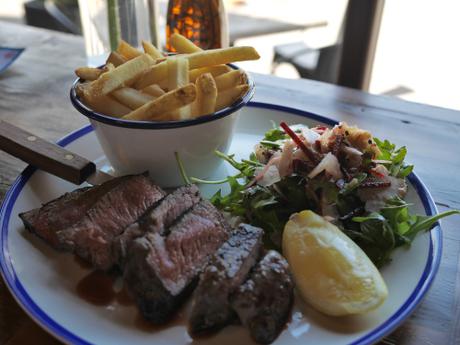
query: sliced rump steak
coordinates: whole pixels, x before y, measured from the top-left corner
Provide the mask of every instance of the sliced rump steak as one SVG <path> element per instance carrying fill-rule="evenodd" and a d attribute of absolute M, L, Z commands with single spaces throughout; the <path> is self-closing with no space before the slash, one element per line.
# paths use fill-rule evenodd
<path fill-rule="evenodd" d="M 59 241 L 57 237 L 57 232 L 74 224 L 80 220 L 98 199 L 117 185 L 123 182 L 123 178 L 117 178 L 109 181 L 101 185 L 93 187 L 85 187 L 77 189 L 58 198 L 50 201 L 38 208 L 19 214 L 26 228 L 40 237 L 57 249 L 62 249 Z"/>
<path fill-rule="evenodd" d="M 134 222 L 154 203 L 165 196 L 165 192 L 157 186 L 146 175 L 142 174 L 126 176 L 114 179 L 96 187 L 76 190 L 48 203 L 41 208 L 24 213 L 20 215 L 26 227 L 44 239 L 56 248 L 75 252 L 79 256 L 93 264 L 97 269 L 108 269 L 115 263 L 112 254 L 112 240 L 128 226 Z"/>
<path fill-rule="evenodd" d="M 123 266 L 129 245 L 134 239 L 142 236 L 147 233 L 155 233 L 164 234 L 172 223 L 183 214 L 199 202 L 201 198 L 199 190 L 196 185 L 188 185 L 179 188 L 155 204 L 136 222 L 130 225 L 124 232 L 117 236 L 113 243 L 113 252 L 120 267 Z"/>
<path fill-rule="evenodd" d="M 166 237 L 157 232 L 149 233 L 142 237 L 135 239 L 129 247 L 124 268 L 124 280 L 129 291 L 145 318 L 153 323 L 160 324 L 168 321 L 191 291 L 194 280 L 212 255 L 229 236 L 229 229 L 221 213 L 208 201 L 202 200 L 170 227 Z"/>
<path fill-rule="evenodd" d="M 243 325 L 249 329 L 252 338 L 259 343 L 268 344 L 274 341 L 281 331 L 288 319 L 293 301 L 293 282 L 288 270 L 288 263 L 278 252 L 270 250 L 254 268 L 246 282 L 237 289 L 235 293 L 231 296 L 231 304 L 233 308 L 237 313 Z"/>
<path fill-rule="evenodd" d="M 229 304 L 229 295 L 245 281 L 251 268 L 255 265 L 260 255 L 263 248 L 262 244 L 263 230 L 246 224 L 242 224 L 231 233 L 230 237 L 211 258 L 210 262 L 201 275 L 198 286 L 194 294 L 191 314 L 189 322 L 189 329 L 192 334 L 197 334 L 211 330 L 216 330 L 228 324 L 235 315 Z"/>

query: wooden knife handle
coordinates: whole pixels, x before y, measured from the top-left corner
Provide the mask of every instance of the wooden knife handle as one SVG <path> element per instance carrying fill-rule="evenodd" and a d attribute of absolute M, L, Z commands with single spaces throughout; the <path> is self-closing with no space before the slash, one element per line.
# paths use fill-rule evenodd
<path fill-rule="evenodd" d="M 78 185 L 84 182 L 96 169 L 95 164 L 90 161 L 55 144 L 47 141 L 4 121 L 0 120 L 0 149 L 38 168 Z"/>

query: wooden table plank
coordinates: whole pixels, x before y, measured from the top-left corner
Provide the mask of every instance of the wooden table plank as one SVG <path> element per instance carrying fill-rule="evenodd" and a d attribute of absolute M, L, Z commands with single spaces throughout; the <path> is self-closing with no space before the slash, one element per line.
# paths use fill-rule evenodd
<path fill-rule="evenodd" d="M 371 130 L 374 134 L 408 146 L 409 150 L 408 159 L 416 165 L 416 171 L 427 185 L 441 211 L 451 208 L 460 208 L 460 157 L 457 150 L 460 145 L 460 112 L 421 104 L 407 102 L 387 96 L 378 96 L 319 82 L 304 80 L 288 80 L 255 74 L 257 89 L 254 100 L 291 106 L 355 124 Z M 0 119 L 9 121 L 50 140 L 55 140 L 87 123 L 86 119 L 73 109 L 68 99 L 69 88 L 74 78 L 72 69 L 85 63 L 82 39 L 74 36 L 11 24 L 0 21 L 0 45 L 27 47 L 22 56 L 4 73 L 0 75 Z M 411 317 L 399 328 L 382 342 L 382 344 L 458 344 L 460 340 L 460 224 L 458 216 L 443 220 L 444 251 L 438 275 L 426 297 Z M 50 336 L 38 329 L 18 306 L 7 290 L 4 283 L 0 281 L 0 344 L 23 344 L 27 334 L 46 343 L 57 343 Z M 26 165 L 0 151 L 0 200 L 17 175 Z"/>

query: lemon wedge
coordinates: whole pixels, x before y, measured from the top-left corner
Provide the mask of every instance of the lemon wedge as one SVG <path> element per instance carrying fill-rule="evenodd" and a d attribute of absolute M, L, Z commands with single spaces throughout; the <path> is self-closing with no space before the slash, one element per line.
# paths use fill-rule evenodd
<path fill-rule="evenodd" d="M 352 314 L 361 314 L 375 309 L 384 302 L 388 294 L 386 285 L 379 271 L 362 250 L 337 227 L 311 211 L 302 211 L 291 216 L 284 229 L 283 236 L 283 252 L 289 263 L 297 287 L 303 299 L 319 311 L 329 315 L 338 316 Z"/>

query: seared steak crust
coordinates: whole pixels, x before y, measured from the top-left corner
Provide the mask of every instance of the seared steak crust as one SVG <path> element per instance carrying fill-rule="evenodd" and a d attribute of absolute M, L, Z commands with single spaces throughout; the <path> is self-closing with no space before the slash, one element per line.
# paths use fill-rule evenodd
<path fill-rule="evenodd" d="M 82 188 L 51 201 L 41 207 L 19 215 L 27 228 L 42 238 L 55 248 L 74 252 L 82 258 L 90 262 L 98 269 L 109 269 L 114 263 L 111 247 L 112 239 L 144 213 L 147 208 L 165 195 L 164 191 L 153 183 L 145 174 L 119 177 L 98 186 Z"/>
<path fill-rule="evenodd" d="M 169 226 L 177 219 L 201 200 L 200 193 L 196 185 L 188 185 L 179 188 L 159 201 L 149 208 L 141 218 L 136 222 L 127 227 L 121 234 L 117 236 L 113 242 L 113 252 L 120 267 L 122 267 L 126 257 L 128 248 L 130 244 L 134 239 L 142 236 L 147 233 L 155 233 L 164 234 Z"/>
<path fill-rule="evenodd" d="M 140 227 L 145 229 L 150 232 L 163 233 L 178 217 L 191 208 L 201 200 L 201 196 L 198 187 L 195 185 L 188 185 L 179 188 L 167 196 L 155 207 L 143 217 L 139 221 Z"/>
<path fill-rule="evenodd" d="M 100 269 L 107 269 L 113 266 L 115 262 L 112 253 L 112 241 L 118 235 L 129 225 L 136 221 L 148 208 L 158 200 L 164 197 L 165 193 L 162 189 L 157 186 L 147 177 L 143 175 L 135 175 L 133 176 L 124 177 L 124 182 L 117 185 L 101 197 L 97 201 L 86 213 L 84 217 L 77 223 L 66 229 L 58 231 L 57 235 L 60 242 L 66 249 L 73 251 L 81 257 L 92 263 L 95 268 Z"/>
<path fill-rule="evenodd" d="M 79 221 L 98 199 L 118 184 L 122 182 L 122 179 L 114 179 L 102 185 L 93 187 L 84 187 L 65 194 L 58 198 L 50 201 L 38 208 L 18 214 L 27 229 L 43 239 L 49 244 L 58 249 L 62 249 L 61 245 L 57 237 L 57 232 L 70 226 Z"/>
<path fill-rule="evenodd" d="M 237 289 L 235 293 L 231 296 L 231 305 L 238 315 L 243 325 L 249 329 L 251 336 L 257 343 L 268 344 L 274 341 L 281 331 L 288 319 L 293 301 L 293 282 L 288 270 L 288 263 L 278 252 L 270 250 L 254 268 L 246 282 Z"/>
<path fill-rule="evenodd" d="M 228 226 L 219 211 L 207 201 L 202 200 L 170 227 L 169 234 L 165 237 L 158 233 L 148 233 L 142 237 L 135 239 L 129 247 L 124 270 L 124 280 L 131 294 L 135 300 L 145 318 L 154 323 L 159 324 L 167 322 L 191 291 L 193 281 L 208 261 L 210 256 L 215 252 L 228 237 Z"/>
<path fill-rule="evenodd" d="M 242 224 L 231 233 L 230 237 L 219 249 L 212 257 L 208 265 L 200 276 L 200 280 L 194 296 L 191 314 L 189 322 L 189 329 L 192 334 L 198 334 L 210 330 L 216 330 L 228 324 L 231 319 L 235 316 L 229 304 L 229 295 L 245 281 L 250 270 L 256 263 L 261 253 L 262 245 L 263 230 L 246 224 Z"/>

